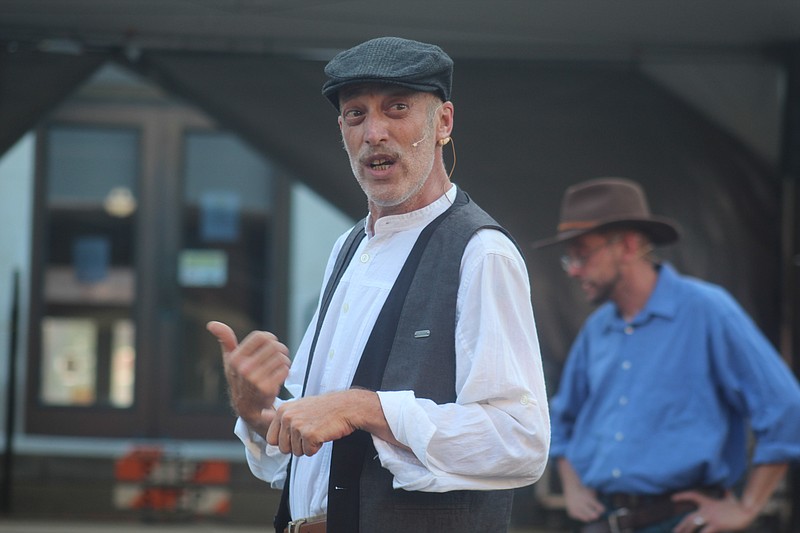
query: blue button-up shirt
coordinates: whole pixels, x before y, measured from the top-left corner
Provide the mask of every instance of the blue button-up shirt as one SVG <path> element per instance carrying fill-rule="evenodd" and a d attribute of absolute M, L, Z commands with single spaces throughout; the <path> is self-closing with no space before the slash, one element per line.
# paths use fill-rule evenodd
<path fill-rule="evenodd" d="M 605 303 L 592 314 L 575 340 L 564 369 L 558 393 L 551 402 L 552 441 L 551 456 L 568 458 L 584 484 L 603 492 L 659 493 L 712 484 L 733 485 L 742 475 L 747 465 L 747 429 L 752 429 L 755 440 L 752 460 L 755 464 L 791 461 L 800 458 L 800 385 L 764 335 L 724 288 L 679 274 L 669 265 L 662 265 L 655 289 L 646 305 L 630 323 L 622 319 L 613 303 Z"/>

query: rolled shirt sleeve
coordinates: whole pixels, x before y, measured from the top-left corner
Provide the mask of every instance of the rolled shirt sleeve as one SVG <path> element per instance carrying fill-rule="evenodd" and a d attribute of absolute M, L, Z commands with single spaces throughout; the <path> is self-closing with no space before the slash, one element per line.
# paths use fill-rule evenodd
<path fill-rule="evenodd" d="M 543 473 L 548 454 L 550 431 L 548 409 L 540 354 L 530 297 L 530 288 L 523 260 L 514 246 L 504 235 L 494 230 L 481 230 L 468 244 L 462 263 L 462 282 L 459 288 L 456 335 L 457 369 L 457 398 L 455 403 L 440 405 L 423 398 L 416 398 L 413 391 L 378 392 L 386 419 L 395 437 L 414 452 L 409 452 L 373 437 L 382 465 L 393 473 L 395 488 L 437 492 L 453 490 L 516 488 L 534 483 Z"/>
<path fill-rule="evenodd" d="M 244 445 L 246 459 L 249 467 L 254 476 L 264 481 L 269 482 L 272 488 L 280 489 L 284 486 L 289 455 L 281 453 L 277 447 L 268 444 L 264 437 L 251 430 L 244 420 L 240 418 L 236 422 L 234 433 Z"/>

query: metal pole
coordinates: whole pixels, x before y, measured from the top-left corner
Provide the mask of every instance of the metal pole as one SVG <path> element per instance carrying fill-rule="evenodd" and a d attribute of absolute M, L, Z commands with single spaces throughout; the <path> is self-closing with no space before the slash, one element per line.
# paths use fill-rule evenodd
<path fill-rule="evenodd" d="M 800 339 L 800 232 L 796 230 L 800 208 L 800 42 L 786 46 L 783 57 L 786 80 L 785 84 L 781 165 L 783 180 L 782 253 L 783 272 L 781 344 L 781 354 L 793 370 L 796 377 L 800 378 L 800 357 L 795 353 Z M 787 482 L 790 516 L 789 532 L 800 531 L 800 467 L 794 463 L 790 468 Z"/>
<path fill-rule="evenodd" d="M 8 380 L 6 410 L 5 439 L 5 448 L 2 484 L 0 488 L 0 512 L 7 514 L 11 511 L 13 468 L 13 437 L 15 421 L 16 377 L 16 355 L 19 303 L 19 271 L 14 271 L 12 279 L 12 293 L 11 310 L 9 323 L 10 335 L 8 354 Z"/>

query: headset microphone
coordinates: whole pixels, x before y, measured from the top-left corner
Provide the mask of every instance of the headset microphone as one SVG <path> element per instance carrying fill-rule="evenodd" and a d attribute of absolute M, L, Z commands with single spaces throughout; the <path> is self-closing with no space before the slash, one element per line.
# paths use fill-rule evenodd
<path fill-rule="evenodd" d="M 427 133 L 424 137 L 419 140 L 411 144 L 412 147 L 416 147 L 421 143 L 427 138 Z"/>

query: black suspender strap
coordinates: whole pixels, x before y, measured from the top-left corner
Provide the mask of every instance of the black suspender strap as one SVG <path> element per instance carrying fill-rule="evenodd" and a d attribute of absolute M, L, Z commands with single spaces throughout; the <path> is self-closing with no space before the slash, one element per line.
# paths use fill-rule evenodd
<path fill-rule="evenodd" d="M 439 225 L 461 202 L 457 202 L 435 219 L 421 232 L 387 298 L 368 340 L 355 373 L 351 386 L 375 390 L 379 389 L 395 337 L 403 306 L 421 258 L 433 233 Z M 370 433 L 358 429 L 350 435 L 334 442 L 331 463 L 328 492 L 327 532 L 332 533 L 359 533 L 360 477 L 367 453 L 375 454 Z"/>
<path fill-rule="evenodd" d="M 363 219 L 356 224 L 342 246 L 323 294 L 320 304 L 315 332 L 310 348 L 306 367 L 301 396 L 305 395 L 308 380 L 312 361 L 317 342 L 325 316 L 334 292 L 365 234 L 364 229 L 365 220 Z M 279 505 L 274 519 L 275 533 L 282 533 L 288 523 L 292 520 L 288 500 L 292 462 L 290 458 L 287 468 L 286 478 Z M 282 400 L 290 399 L 291 395 L 282 386 Z"/>

